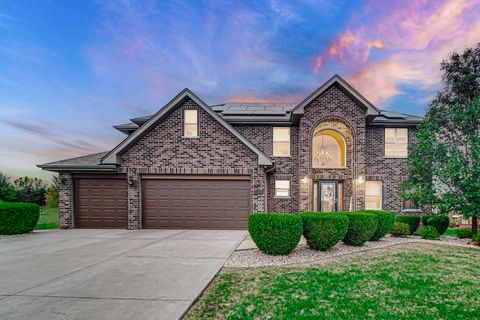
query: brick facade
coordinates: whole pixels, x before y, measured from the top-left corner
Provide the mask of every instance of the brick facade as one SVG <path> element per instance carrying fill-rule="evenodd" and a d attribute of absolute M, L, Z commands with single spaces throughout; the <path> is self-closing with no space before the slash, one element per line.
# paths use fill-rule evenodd
<path fill-rule="evenodd" d="M 119 171 L 127 174 L 129 180 L 128 187 L 128 228 L 133 229 L 141 228 L 141 174 L 225 174 L 250 175 L 251 181 L 251 211 L 256 212 L 265 212 L 266 201 L 265 196 L 265 173 L 263 168 L 257 165 L 257 155 L 193 101 L 189 99 L 173 111 L 160 123 L 132 146 L 121 156 L 121 164 Z M 183 138 L 183 113 L 185 109 L 198 109 L 198 138 Z"/>
<path fill-rule="evenodd" d="M 303 114 L 291 127 L 290 157 L 274 157 L 272 153 L 273 147 L 273 128 L 280 125 L 257 124 L 253 125 L 232 125 L 235 129 L 273 160 L 275 164 L 274 168 L 265 167 L 258 165 L 258 156 L 214 118 L 192 100 L 188 99 L 174 109 L 159 123 L 121 154 L 118 172 L 126 174 L 128 181 L 128 229 L 142 229 L 142 205 L 141 201 L 142 175 L 148 174 L 193 175 L 249 175 L 251 182 L 251 212 L 274 212 L 295 213 L 314 209 L 313 200 L 313 192 L 314 184 L 322 180 L 335 180 L 343 183 L 343 211 L 364 209 L 365 199 L 364 185 L 356 183 L 356 179 L 361 176 L 368 180 L 382 181 L 383 191 L 383 209 L 393 210 L 399 212 L 402 208 L 402 202 L 398 194 L 400 182 L 405 178 L 407 168 L 406 159 L 384 158 L 384 127 L 367 126 L 367 107 L 358 103 L 339 86 L 335 83 L 303 108 Z M 346 146 L 346 160 L 344 168 L 313 168 L 312 163 L 312 139 L 318 132 L 326 129 L 335 130 L 344 138 Z M 62 226 L 73 227 L 73 179 L 71 173 L 60 173 L 60 219 Z M 183 138 L 183 114 L 185 109 L 198 109 L 198 138 Z M 290 198 L 275 198 L 275 180 L 290 180 Z M 415 129 L 409 128 L 409 142 L 413 142 Z"/>

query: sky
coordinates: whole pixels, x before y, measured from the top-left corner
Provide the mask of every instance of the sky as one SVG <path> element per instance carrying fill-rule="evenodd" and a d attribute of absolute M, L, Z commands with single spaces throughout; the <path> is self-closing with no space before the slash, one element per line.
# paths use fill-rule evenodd
<path fill-rule="evenodd" d="M 120 0 L 115 1 L 1 0 L 0 8 L 0 170 L 13 177 L 26 175 L 49 179 L 51 174 L 36 168 L 37 164 L 109 150 L 126 137 L 110 126 L 128 122 L 130 118 L 154 113 L 186 86 L 211 105 L 227 101 L 270 101 L 298 103 L 337 72 L 379 108 L 419 115 L 424 114 L 429 102 L 441 85 L 439 63 L 451 53 L 480 42 L 480 0 L 387 1 L 379 0 L 333 1 L 329 0 L 265 1 L 158 1 Z"/>

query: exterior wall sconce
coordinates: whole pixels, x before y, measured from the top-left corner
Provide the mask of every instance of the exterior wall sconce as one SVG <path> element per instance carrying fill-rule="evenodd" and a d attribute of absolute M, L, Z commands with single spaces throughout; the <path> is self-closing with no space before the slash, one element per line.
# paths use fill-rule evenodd
<path fill-rule="evenodd" d="M 362 176 L 358 176 L 358 178 L 356 180 L 357 185 L 363 185 L 365 182 L 365 178 Z"/>
<path fill-rule="evenodd" d="M 132 187 L 138 186 L 137 185 L 137 181 L 131 178 L 129 178 L 128 181 L 128 185 Z"/>
<path fill-rule="evenodd" d="M 301 180 L 301 181 L 303 184 L 307 184 L 309 181 L 308 177 L 306 176 L 304 176 Z"/>

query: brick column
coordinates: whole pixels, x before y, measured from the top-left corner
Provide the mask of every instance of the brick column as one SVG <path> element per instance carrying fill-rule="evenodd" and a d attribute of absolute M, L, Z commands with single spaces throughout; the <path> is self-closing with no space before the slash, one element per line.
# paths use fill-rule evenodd
<path fill-rule="evenodd" d="M 59 204 L 59 212 L 60 228 L 65 229 L 74 228 L 73 209 L 73 179 L 72 174 L 63 172 L 59 174 L 60 181 Z"/>
<path fill-rule="evenodd" d="M 128 224 L 127 228 L 131 230 L 136 230 L 142 228 L 141 221 L 141 183 L 140 176 L 136 169 L 129 168 L 127 172 L 128 203 Z"/>

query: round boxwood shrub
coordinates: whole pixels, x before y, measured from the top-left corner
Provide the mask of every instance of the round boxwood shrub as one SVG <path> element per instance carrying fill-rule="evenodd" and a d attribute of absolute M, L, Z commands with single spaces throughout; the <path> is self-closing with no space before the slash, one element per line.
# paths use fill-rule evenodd
<path fill-rule="evenodd" d="M 378 219 L 377 215 L 371 213 L 361 212 L 349 212 L 345 213 L 349 219 L 349 225 L 347 233 L 343 240 L 345 244 L 356 246 L 360 246 L 372 238 L 375 233 L 377 229 L 378 223 Z"/>
<path fill-rule="evenodd" d="M 298 215 L 288 214 L 275 214 L 277 213 L 265 214 L 261 213 L 259 214 L 253 214 L 249 216 L 248 224 L 248 228 L 250 235 L 257 246 L 262 252 L 271 255 L 286 255 L 292 252 L 299 243 L 303 230 L 302 218 Z"/>
<path fill-rule="evenodd" d="M 455 233 L 458 238 L 463 239 L 472 237 L 472 232 L 470 228 L 458 228 L 460 229 L 456 229 Z"/>
<path fill-rule="evenodd" d="M 419 216 L 397 215 L 395 219 L 396 222 L 407 223 L 405 224 L 409 225 L 409 233 L 407 234 L 411 235 L 416 231 L 420 223 L 421 219 Z"/>
<path fill-rule="evenodd" d="M 448 228 L 450 223 L 449 218 L 448 216 L 440 215 L 427 215 L 429 216 L 424 216 L 422 217 L 422 221 L 424 226 L 431 226 L 435 227 L 440 235 L 444 234 Z"/>
<path fill-rule="evenodd" d="M 362 212 L 372 213 L 378 216 L 378 224 L 376 232 L 370 240 L 373 241 L 377 241 L 379 240 L 388 234 L 389 234 L 395 219 L 395 217 L 394 213 L 390 211 L 376 210 L 365 210 Z"/>
<path fill-rule="evenodd" d="M 330 249 L 344 238 L 348 229 L 349 221 L 348 217 L 344 214 L 332 213 L 310 212 L 301 214 L 303 225 L 303 234 L 310 248 L 323 251 Z"/>
<path fill-rule="evenodd" d="M 427 226 L 423 226 L 419 231 L 419 234 L 423 239 L 434 240 L 438 239 L 440 235 L 438 231 L 434 226 L 428 225 Z"/>
<path fill-rule="evenodd" d="M 400 222 L 394 222 L 391 229 L 390 234 L 395 237 L 403 237 L 407 236 L 410 232 L 410 228 L 408 224 Z"/>
<path fill-rule="evenodd" d="M 35 227 L 39 219 L 40 211 L 38 204 L 29 203 L 25 203 L 17 202 L 19 203 L 7 202 L 0 202 L 0 234 L 8 235 L 26 233 L 32 231 Z"/>

